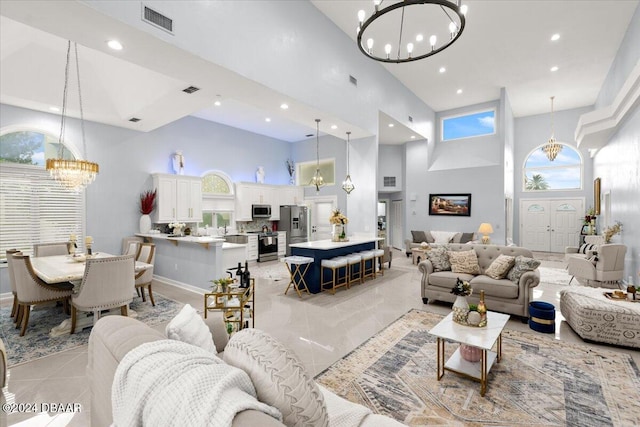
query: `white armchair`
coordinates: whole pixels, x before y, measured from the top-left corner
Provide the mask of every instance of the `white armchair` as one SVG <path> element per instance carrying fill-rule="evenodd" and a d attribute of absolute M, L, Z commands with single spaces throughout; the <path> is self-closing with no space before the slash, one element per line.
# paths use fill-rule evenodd
<path fill-rule="evenodd" d="M 135 283 L 135 263 L 134 254 L 115 257 L 87 259 L 84 275 L 78 293 L 73 295 L 71 299 L 71 314 L 72 318 L 71 335 L 75 332 L 77 317 L 77 311 L 94 312 L 94 324 L 100 318 L 100 311 L 120 307 L 122 316 L 128 316 L 128 305 L 133 299 L 133 291 Z"/>
<path fill-rule="evenodd" d="M 583 285 L 595 287 L 612 287 L 617 288 L 617 284 L 624 276 L 624 260 L 627 248 L 625 245 L 617 244 L 603 244 L 598 246 L 597 254 L 592 255 L 591 259 L 576 257 L 570 257 L 568 261 L 568 271 L 572 278 L 576 278 Z"/>
<path fill-rule="evenodd" d="M 604 236 L 598 235 L 589 235 L 584 238 L 585 245 L 596 245 L 588 250 L 581 251 L 583 245 L 579 247 L 575 246 L 569 246 L 565 247 L 565 262 L 568 262 L 571 257 L 587 258 L 591 258 L 594 252 L 597 252 L 597 246 L 600 245 L 605 244 Z M 587 246 L 585 249 L 589 248 Z"/>

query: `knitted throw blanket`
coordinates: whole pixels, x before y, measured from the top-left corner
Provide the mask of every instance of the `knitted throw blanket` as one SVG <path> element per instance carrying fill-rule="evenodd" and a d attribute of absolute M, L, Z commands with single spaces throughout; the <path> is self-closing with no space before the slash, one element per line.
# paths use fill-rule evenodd
<path fill-rule="evenodd" d="M 175 340 L 161 340 L 142 344 L 126 354 L 118 366 L 112 387 L 113 425 L 117 427 L 142 426 L 231 426 L 233 419 L 238 412 L 249 409 L 256 409 L 281 421 L 281 415 L 278 410 L 257 400 L 254 387 L 249 377 L 244 371 L 226 364 L 221 359 L 201 348 Z"/>

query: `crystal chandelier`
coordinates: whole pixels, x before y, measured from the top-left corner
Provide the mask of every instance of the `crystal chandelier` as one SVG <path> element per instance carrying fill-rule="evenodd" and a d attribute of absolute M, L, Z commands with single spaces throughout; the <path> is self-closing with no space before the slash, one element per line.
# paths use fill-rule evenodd
<path fill-rule="evenodd" d="M 366 13 L 363 9 L 358 12 L 357 44 L 362 53 L 375 60 L 390 63 L 401 63 L 414 61 L 426 58 L 444 50 L 455 42 L 461 35 L 465 27 L 466 5 L 460 5 L 461 0 L 407 0 L 390 2 L 386 7 L 381 8 L 383 0 L 374 0 L 374 13 L 365 21 Z M 382 48 L 376 49 L 376 43 L 384 44 L 384 53 Z M 429 37 L 427 45 L 425 37 Z M 436 13 L 439 8 L 442 13 Z"/>
<path fill-rule="evenodd" d="M 347 136 L 347 174 L 345 180 L 343 181 L 342 188 L 347 194 L 350 194 L 355 188 L 355 187 L 351 179 L 349 172 L 349 154 L 350 140 L 350 136 L 351 132 L 346 132 Z"/>
<path fill-rule="evenodd" d="M 319 127 L 320 119 L 315 119 L 316 123 L 317 130 L 316 135 L 316 140 L 317 160 L 316 171 L 314 175 L 310 181 L 309 185 L 316 187 L 316 193 L 319 193 L 319 189 L 325 185 L 323 178 L 320 173 L 319 162 Z"/>
<path fill-rule="evenodd" d="M 99 171 L 99 164 L 84 160 L 64 159 L 64 136 L 66 120 L 66 114 L 69 74 L 69 69 L 71 57 L 71 41 L 68 41 L 67 55 L 65 71 L 65 78 L 61 116 L 61 125 L 60 134 L 58 142 L 58 158 L 54 159 L 47 159 L 46 164 L 46 168 L 49 172 L 51 177 L 62 184 L 67 189 L 78 192 L 94 181 L 96 176 Z M 79 65 L 77 47 L 77 43 L 74 43 L 74 49 L 78 86 L 78 90 L 83 150 L 86 158 L 86 147 L 82 100 L 80 82 Z"/>
<path fill-rule="evenodd" d="M 554 161 L 558 154 L 562 149 L 562 144 L 556 142 L 554 135 L 553 109 L 554 96 L 550 97 L 551 101 L 551 136 L 545 145 L 541 149 L 546 155 L 549 161 Z"/>

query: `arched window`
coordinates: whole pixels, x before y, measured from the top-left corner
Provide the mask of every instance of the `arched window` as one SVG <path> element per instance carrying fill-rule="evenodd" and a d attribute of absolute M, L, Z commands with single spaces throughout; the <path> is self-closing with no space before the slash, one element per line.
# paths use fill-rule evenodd
<path fill-rule="evenodd" d="M 226 175 L 219 172 L 212 172 L 204 175 L 202 179 L 202 188 L 203 194 L 208 195 L 232 195 L 233 193 L 232 187 L 233 188 L 232 184 L 230 180 Z"/>
<path fill-rule="evenodd" d="M 582 189 L 582 158 L 579 152 L 569 145 L 562 144 L 563 148 L 554 161 L 550 161 L 542 150 L 542 146 L 538 147 L 531 152 L 524 162 L 523 175 L 523 192 L 533 191 L 578 190 Z"/>
<path fill-rule="evenodd" d="M 59 149 L 58 138 L 48 133 L 22 127 L 13 127 L 0 130 L 0 260 L 5 258 L 7 249 L 15 248 L 30 254 L 34 243 L 62 241 L 67 241 L 70 234 L 82 235 L 85 229 L 84 192 L 69 191 L 51 178 L 45 168 L 46 158 L 59 158 Z M 75 158 L 67 148 L 63 150 L 63 157 L 69 159 Z"/>
<path fill-rule="evenodd" d="M 219 171 L 208 171 L 202 177 L 203 205 L 203 219 L 201 226 L 216 228 L 228 226 L 233 226 L 234 220 L 235 201 L 234 194 L 234 186 L 229 176 L 223 172 Z"/>

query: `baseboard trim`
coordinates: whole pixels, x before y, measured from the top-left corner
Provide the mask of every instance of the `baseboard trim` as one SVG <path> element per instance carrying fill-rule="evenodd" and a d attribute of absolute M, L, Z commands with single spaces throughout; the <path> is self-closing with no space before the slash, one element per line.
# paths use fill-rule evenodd
<path fill-rule="evenodd" d="M 169 286 L 175 287 L 201 295 L 204 295 L 208 290 L 201 288 L 168 278 L 162 276 L 154 275 L 153 277 L 156 282 Z"/>

